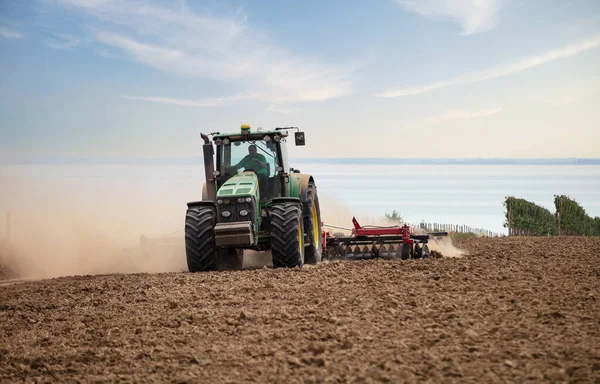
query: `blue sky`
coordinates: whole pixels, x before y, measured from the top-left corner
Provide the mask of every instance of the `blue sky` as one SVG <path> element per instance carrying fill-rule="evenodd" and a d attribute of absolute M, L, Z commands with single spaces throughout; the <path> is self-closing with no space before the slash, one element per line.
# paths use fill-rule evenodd
<path fill-rule="evenodd" d="M 596 1 L 443 0 L 315 1 L 170 1 L 65 0 L 5 1 L 0 2 L 0 160 L 41 156 L 144 157 L 156 158 L 198 156 L 201 132 L 237 130 L 242 123 L 268 128 L 286 125 L 300 126 L 307 134 L 307 147 L 290 149 L 293 157 L 600 157 L 600 3 Z"/>

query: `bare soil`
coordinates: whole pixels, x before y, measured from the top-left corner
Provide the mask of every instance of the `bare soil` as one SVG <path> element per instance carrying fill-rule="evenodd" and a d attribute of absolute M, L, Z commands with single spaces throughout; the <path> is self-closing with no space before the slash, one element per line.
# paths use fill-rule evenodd
<path fill-rule="evenodd" d="M 0 382 L 207 382 L 336 382 L 577 382 L 600 383 L 600 238 L 511 238 L 465 239 L 456 244 L 470 253 L 460 258 L 399 261 L 338 261 L 292 270 L 264 269 L 202 274 L 177 273 L 80 276 L 37 281 L 0 283 Z"/>

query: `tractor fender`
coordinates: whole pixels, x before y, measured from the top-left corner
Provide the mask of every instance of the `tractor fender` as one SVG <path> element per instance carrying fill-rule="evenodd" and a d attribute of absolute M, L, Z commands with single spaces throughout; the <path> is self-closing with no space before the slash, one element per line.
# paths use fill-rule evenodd
<path fill-rule="evenodd" d="M 314 182 L 313 176 L 307 174 L 294 173 L 290 175 L 290 190 L 289 197 L 298 197 L 302 203 L 306 202 L 307 198 L 308 186 L 310 182 Z"/>
<path fill-rule="evenodd" d="M 272 203 L 273 205 L 280 204 L 289 203 L 296 204 L 301 207 L 301 203 L 298 197 L 277 197 L 272 199 Z"/>
<path fill-rule="evenodd" d="M 199 206 L 203 206 L 212 208 L 216 211 L 216 203 L 210 200 L 204 200 L 202 201 L 196 201 L 188 202 L 187 204 L 188 208 L 191 208 Z"/>

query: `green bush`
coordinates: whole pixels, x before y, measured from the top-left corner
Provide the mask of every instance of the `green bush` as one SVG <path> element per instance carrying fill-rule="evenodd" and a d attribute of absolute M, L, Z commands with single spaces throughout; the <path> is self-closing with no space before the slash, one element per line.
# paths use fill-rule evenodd
<path fill-rule="evenodd" d="M 505 199 L 504 205 L 506 208 L 504 227 L 508 227 L 511 231 L 510 235 L 544 236 L 549 235 L 556 235 L 556 226 L 555 215 L 551 213 L 548 209 L 544 208 L 526 200 L 510 196 Z"/>
<path fill-rule="evenodd" d="M 587 215 L 584 209 L 574 200 L 565 195 L 555 195 L 555 206 L 557 219 L 561 235 L 577 235 L 600 236 L 600 217 L 593 218 Z"/>

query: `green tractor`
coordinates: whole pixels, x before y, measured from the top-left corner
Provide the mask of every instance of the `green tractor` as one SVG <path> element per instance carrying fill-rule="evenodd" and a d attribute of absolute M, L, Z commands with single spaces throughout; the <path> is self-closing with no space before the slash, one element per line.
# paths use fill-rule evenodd
<path fill-rule="evenodd" d="M 190 272 L 217 270 L 236 270 L 242 268 L 244 249 L 259 251 L 271 250 L 273 266 L 277 268 L 284 267 L 301 267 L 305 264 L 314 264 L 321 261 L 323 243 L 320 210 L 316 185 L 312 176 L 289 167 L 286 144 L 289 130 L 295 130 L 295 145 L 305 145 L 304 134 L 297 127 L 277 128 L 273 131 L 251 131 L 249 125 L 242 125 L 240 131 L 230 134 L 213 133 L 209 135 L 201 134 L 204 141 L 203 150 L 206 180 L 202 193 L 202 201 L 188 202 L 185 223 L 185 239 L 187 264 Z"/>

